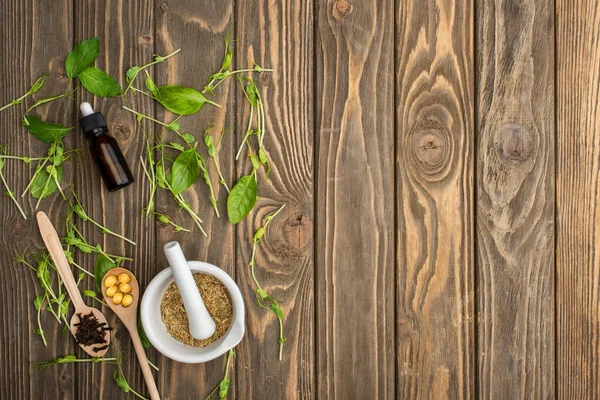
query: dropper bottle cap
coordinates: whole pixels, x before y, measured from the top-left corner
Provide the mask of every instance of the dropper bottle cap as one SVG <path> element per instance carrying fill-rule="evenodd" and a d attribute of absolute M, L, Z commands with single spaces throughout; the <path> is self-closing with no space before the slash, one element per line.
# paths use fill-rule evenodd
<path fill-rule="evenodd" d="M 80 120 L 80 125 L 84 133 L 88 139 L 90 139 L 101 134 L 106 133 L 108 129 L 105 120 L 103 116 L 100 112 L 95 112 L 89 102 L 84 102 L 80 104 L 80 109 L 83 116 Z"/>

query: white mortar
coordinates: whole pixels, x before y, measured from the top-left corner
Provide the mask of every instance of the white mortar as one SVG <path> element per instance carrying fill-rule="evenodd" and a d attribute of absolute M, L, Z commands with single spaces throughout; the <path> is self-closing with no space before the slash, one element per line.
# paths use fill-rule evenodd
<path fill-rule="evenodd" d="M 233 308 L 233 317 L 230 327 L 224 335 L 214 342 L 204 347 L 195 347 L 186 345 L 172 338 L 168 332 L 162 320 L 160 308 L 162 299 L 167 289 L 175 280 L 171 268 L 166 268 L 154 277 L 146 289 L 142 299 L 140 312 L 142 324 L 148 338 L 154 347 L 164 355 L 176 361 L 187 363 L 201 363 L 209 361 L 218 357 L 237 345 L 241 340 L 244 334 L 245 328 L 244 320 L 245 314 L 244 304 L 240 290 L 232 278 L 223 270 L 206 262 L 194 261 L 187 261 L 192 273 L 205 273 L 213 276 L 222 282 L 229 292 Z"/>

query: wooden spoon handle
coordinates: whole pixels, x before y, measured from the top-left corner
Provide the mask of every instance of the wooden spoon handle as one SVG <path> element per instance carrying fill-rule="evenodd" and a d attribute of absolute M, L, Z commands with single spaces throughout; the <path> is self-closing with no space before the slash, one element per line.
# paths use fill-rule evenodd
<path fill-rule="evenodd" d="M 145 350 L 140 339 L 137 329 L 137 325 L 134 323 L 127 326 L 129 331 L 140 366 L 142 370 L 145 381 L 151 400 L 160 400 L 159 393 L 146 355 Z"/>
<path fill-rule="evenodd" d="M 61 244 L 60 239 L 54 227 L 46 214 L 42 211 L 37 213 L 37 219 L 40 232 L 45 245 L 48 250 L 53 261 L 67 290 L 67 291 L 76 310 L 77 309 L 85 305 L 70 267 Z"/>

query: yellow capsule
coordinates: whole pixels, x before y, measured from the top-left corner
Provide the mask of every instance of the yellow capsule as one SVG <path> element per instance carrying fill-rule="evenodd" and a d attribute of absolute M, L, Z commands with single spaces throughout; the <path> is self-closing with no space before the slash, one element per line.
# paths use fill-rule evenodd
<path fill-rule="evenodd" d="M 132 278 L 128 275 L 129 274 L 123 273 L 118 276 L 118 278 L 119 282 L 124 283 L 129 283 L 131 279 Z"/>
<path fill-rule="evenodd" d="M 108 297 L 112 297 L 116 294 L 118 290 L 118 286 L 115 284 L 114 284 L 106 290 L 106 294 Z"/>
<path fill-rule="evenodd" d="M 117 283 L 117 277 L 113 275 L 112 275 L 110 276 L 109 276 L 105 279 L 104 284 L 107 288 L 109 288 Z"/>
<path fill-rule="evenodd" d="M 119 286 L 119 290 L 124 293 L 127 293 L 131 292 L 132 288 L 131 287 L 128 283 L 121 283 Z"/>
<path fill-rule="evenodd" d="M 123 294 L 119 292 L 114 295 L 112 299 L 113 303 L 118 305 L 119 304 L 121 303 L 123 298 Z"/>
<path fill-rule="evenodd" d="M 123 307 L 126 307 L 132 304 L 133 300 L 133 296 L 130 294 L 126 294 L 123 298 L 121 303 Z"/>

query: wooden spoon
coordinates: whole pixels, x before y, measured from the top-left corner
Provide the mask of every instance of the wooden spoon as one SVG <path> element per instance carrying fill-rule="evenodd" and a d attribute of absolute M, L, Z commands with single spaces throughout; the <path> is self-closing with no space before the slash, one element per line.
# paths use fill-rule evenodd
<path fill-rule="evenodd" d="M 129 332 L 137 355 L 150 396 L 151 400 L 160 400 L 158 390 L 144 349 L 139 336 L 137 326 L 137 311 L 139 299 L 139 286 L 137 280 L 130 270 L 123 268 L 114 268 L 107 272 L 103 278 L 102 283 L 102 293 L 106 302 L 112 310 L 121 320 Z M 107 289 L 104 281 L 110 276 L 118 276 L 123 273 L 128 274 L 132 280 L 128 283 L 131 287 L 131 294 L 133 298 L 133 302 L 129 306 L 125 307 L 120 304 L 114 304 L 112 298 L 106 295 Z"/>
<path fill-rule="evenodd" d="M 75 310 L 70 322 L 70 330 L 74 337 L 78 327 L 74 325 L 80 322 L 79 314 L 86 315 L 92 313 L 97 320 L 101 323 L 107 323 L 105 316 L 97 309 L 86 305 L 83 300 L 69 264 L 65 255 L 58 235 L 54 227 L 46 214 L 41 211 L 37 213 L 37 219 L 40 232 L 45 245 L 48 250 L 53 261 L 69 295 Z M 108 330 L 105 335 L 106 344 L 94 344 L 87 346 L 80 344 L 80 347 L 89 355 L 95 357 L 101 357 L 108 351 L 108 347 L 97 352 L 93 349 L 110 345 L 110 335 Z"/>

